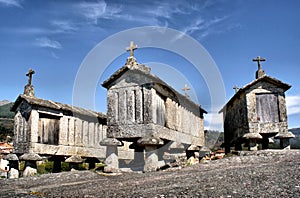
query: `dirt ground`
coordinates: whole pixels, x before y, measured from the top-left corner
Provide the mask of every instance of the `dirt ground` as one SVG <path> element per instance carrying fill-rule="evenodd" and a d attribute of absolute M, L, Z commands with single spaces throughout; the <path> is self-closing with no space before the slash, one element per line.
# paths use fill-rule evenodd
<path fill-rule="evenodd" d="M 86 171 L 67 172 L 52 174 L 47 174 L 29 178 L 11 179 L 0 179 L 0 197 L 225 197 L 300 197 L 300 150 L 281 151 L 267 150 L 268 151 L 246 152 L 242 152 L 240 156 L 235 156 L 174 170 L 161 171 L 149 173 L 123 173 L 120 175 L 109 175 L 101 173 Z"/>

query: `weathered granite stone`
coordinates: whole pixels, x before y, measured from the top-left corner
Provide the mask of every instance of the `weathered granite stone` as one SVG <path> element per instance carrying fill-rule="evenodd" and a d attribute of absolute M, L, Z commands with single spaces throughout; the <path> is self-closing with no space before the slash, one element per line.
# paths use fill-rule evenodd
<path fill-rule="evenodd" d="M 27 166 L 24 171 L 23 173 L 23 177 L 29 177 L 33 176 L 37 174 L 37 169 L 35 168 L 33 168 L 29 166 Z"/>
<path fill-rule="evenodd" d="M 105 161 L 106 167 L 105 171 L 108 172 L 117 172 L 119 168 L 118 150 L 117 146 L 113 146 L 109 145 L 111 146 L 107 146 L 106 151 L 106 157 Z"/>
<path fill-rule="evenodd" d="M 42 160 L 42 156 L 41 158 L 38 154 L 34 153 L 26 153 L 22 155 L 18 158 L 21 160 L 28 161 L 40 161 Z"/>
<path fill-rule="evenodd" d="M 12 168 L 10 168 L 10 171 L 8 173 L 8 178 L 11 179 L 19 178 L 19 173 L 18 169 Z"/>
<path fill-rule="evenodd" d="M 70 157 L 65 160 L 65 162 L 72 163 L 81 163 L 85 161 L 79 156 L 75 155 L 74 155 Z"/>
<path fill-rule="evenodd" d="M 158 161 L 158 156 L 157 147 L 155 146 L 151 146 L 147 145 L 146 147 L 145 145 L 145 159 L 144 172 L 148 172 L 157 170 L 158 166 L 159 166 Z"/>

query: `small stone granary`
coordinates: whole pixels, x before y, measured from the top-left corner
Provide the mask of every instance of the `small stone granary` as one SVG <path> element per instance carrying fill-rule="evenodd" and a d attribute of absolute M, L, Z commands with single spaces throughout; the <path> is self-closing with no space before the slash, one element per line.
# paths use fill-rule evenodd
<path fill-rule="evenodd" d="M 100 146 L 99 142 L 105 138 L 107 127 L 105 114 L 69 105 L 42 99 L 35 97 L 33 85 L 31 83 L 34 71 L 30 69 L 27 75 L 29 79 L 27 84 L 24 90 L 24 94 L 19 95 L 11 109 L 11 111 L 15 112 L 14 123 L 14 145 L 13 152 L 19 156 L 25 155 L 31 153 L 47 157 L 54 162 L 55 172 L 60 171 L 60 163 L 68 157 L 77 156 L 85 158 L 85 162 L 89 163 L 91 168 L 93 168 L 95 162 L 106 157 L 106 147 Z M 128 154 L 123 148 L 120 148 L 121 158 L 131 159 L 133 155 Z"/>
<path fill-rule="evenodd" d="M 230 150 L 230 147 L 235 146 L 236 151 L 242 149 L 242 143 L 247 143 L 249 147 L 249 150 L 256 150 L 258 145 L 256 144 L 261 142 L 263 150 L 268 148 L 269 138 L 273 137 L 280 138 L 282 147 L 288 146 L 288 138 L 294 137 L 292 133 L 288 132 L 287 115 L 285 97 L 285 93 L 291 86 L 265 74 L 265 73 L 260 64 L 261 61 L 266 61 L 262 58 L 258 57 L 252 61 L 258 62 L 258 70 L 256 73 L 256 79 L 250 83 L 239 89 L 235 86 L 236 93 L 221 110 L 223 114 L 224 124 L 224 130 L 225 146 L 227 154 Z"/>
<path fill-rule="evenodd" d="M 132 43 L 127 50 L 131 53 L 125 65 L 104 82 L 103 86 L 108 89 L 107 94 L 107 116 L 101 113 L 69 105 L 42 99 L 35 97 L 34 88 L 31 81 L 34 71 L 30 69 L 28 73 L 28 83 L 25 87 L 24 92 L 16 100 L 11 110 L 15 112 L 14 143 L 14 152 L 21 159 L 28 161 L 32 164 L 35 160 L 40 160 L 39 155 L 47 157 L 54 162 L 55 170 L 59 171 L 61 161 L 69 162 L 74 167 L 83 161 L 93 164 L 100 159 L 105 159 L 108 169 L 114 171 L 119 168 L 119 162 L 125 162 L 121 165 L 126 165 L 130 168 L 137 166 L 145 171 L 155 170 L 158 166 L 158 162 L 163 160 L 163 152 L 197 150 L 204 145 L 204 120 L 203 115 L 206 111 L 186 97 L 176 91 L 156 76 L 150 73 L 150 67 L 137 63 L 133 55 L 133 50 L 137 48 Z M 29 158 L 34 155 L 34 159 Z"/>

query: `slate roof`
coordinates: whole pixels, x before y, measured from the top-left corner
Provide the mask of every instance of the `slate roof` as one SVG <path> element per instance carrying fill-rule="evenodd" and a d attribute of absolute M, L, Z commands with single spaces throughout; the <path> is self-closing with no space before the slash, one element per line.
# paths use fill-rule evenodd
<path fill-rule="evenodd" d="M 21 103 L 24 100 L 29 104 L 36 107 L 44 107 L 55 110 L 64 112 L 69 114 L 70 115 L 77 115 L 91 117 L 96 117 L 101 119 L 106 120 L 106 115 L 102 113 L 93 111 L 78 107 L 66 104 L 58 103 L 60 102 L 55 102 L 50 100 L 46 100 L 34 97 L 30 97 L 23 94 L 20 94 L 18 98 L 16 100 L 14 104 L 11 108 L 11 111 L 16 111 L 17 108 Z"/>
<path fill-rule="evenodd" d="M 271 77 L 267 75 L 265 75 L 261 77 L 256 79 L 250 83 L 245 85 L 245 86 L 239 89 L 238 91 L 226 104 L 219 112 L 220 113 L 224 111 L 228 105 L 232 104 L 235 99 L 237 99 L 251 87 L 258 83 L 263 81 L 266 82 L 270 83 L 278 87 L 283 88 L 284 91 L 286 91 L 291 88 L 291 85 L 285 83 L 275 78 Z"/>
<path fill-rule="evenodd" d="M 172 92 L 180 102 L 182 104 L 186 104 L 182 106 L 193 112 L 200 110 L 201 113 L 208 113 L 201 106 L 201 105 L 195 103 L 185 96 L 178 92 L 170 86 L 165 82 L 155 75 L 150 73 L 150 68 L 146 66 L 141 64 L 137 64 L 137 66 L 133 67 L 129 65 L 125 65 L 119 69 L 114 73 L 106 80 L 102 83 L 102 86 L 108 89 L 112 83 L 122 76 L 125 73 L 130 70 L 136 72 L 137 74 L 141 74 L 146 76 L 154 82 L 153 86 L 152 86 L 155 90 L 163 95 L 164 95 L 161 91 L 156 85 L 158 85 L 162 86 Z"/>

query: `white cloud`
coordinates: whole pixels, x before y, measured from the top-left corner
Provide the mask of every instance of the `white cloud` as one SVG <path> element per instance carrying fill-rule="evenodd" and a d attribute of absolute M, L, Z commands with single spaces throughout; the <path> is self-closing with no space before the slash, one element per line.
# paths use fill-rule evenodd
<path fill-rule="evenodd" d="M 113 6 L 109 6 L 103 1 L 99 1 L 95 2 L 86 2 L 78 4 L 78 8 L 80 9 L 80 13 L 82 13 L 86 18 L 91 20 L 96 24 L 98 23 L 98 19 L 102 18 L 106 19 L 110 19 L 114 18 L 119 17 L 118 13 L 120 13 L 121 9 L 120 7 Z"/>
<path fill-rule="evenodd" d="M 287 96 L 286 99 L 287 111 L 288 115 L 299 114 L 300 114 L 300 95 L 295 95 L 297 96 Z"/>
<path fill-rule="evenodd" d="M 76 31 L 78 29 L 75 24 L 69 21 L 61 20 L 54 20 L 50 22 L 52 26 L 54 26 L 57 30 L 54 31 L 57 33 L 67 33 Z"/>
<path fill-rule="evenodd" d="M 204 115 L 205 125 L 205 129 L 216 130 L 222 131 L 224 129 L 222 128 L 223 122 L 223 115 L 216 112 L 209 113 Z"/>
<path fill-rule="evenodd" d="M 5 6 L 12 7 L 16 7 L 23 8 L 21 4 L 23 0 L 0 0 L 0 4 L 4 4 Z"/>
<path fill-rule="evenodd" d="M 55 59 L 59 59 L 59 58 L 52 50 L 51 52 L 51 56 Z"/>
<path fill-rule="evenodd" d="M 40 47 L 50 48 L 57 49 L 61 49 L 62 47 L 61 43 L 57 42 L 59 41 L 52 40 L 46 37 L 40 37 L 42 38 L 37 38 L 36 41 L 36 45 Z"/>

